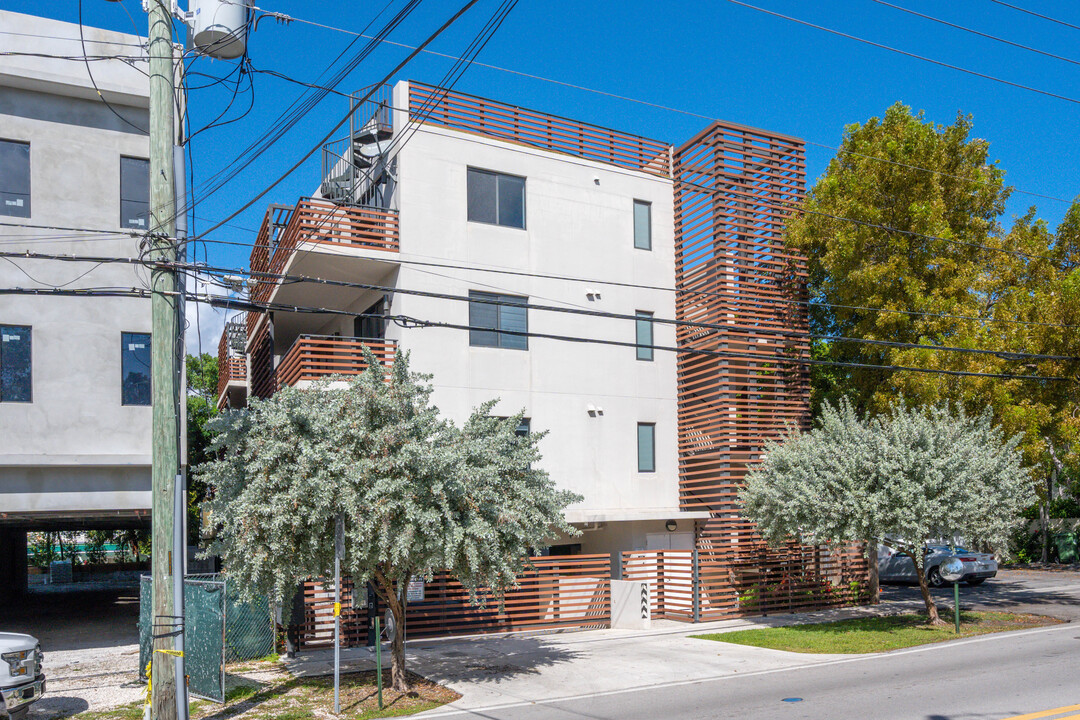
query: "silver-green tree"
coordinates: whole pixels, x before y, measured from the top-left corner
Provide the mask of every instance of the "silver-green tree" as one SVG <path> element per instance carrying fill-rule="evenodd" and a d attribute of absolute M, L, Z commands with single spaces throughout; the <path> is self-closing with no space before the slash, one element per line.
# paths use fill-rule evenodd
<path fill-rule="evenodd" d="M 745 512 L 768 542 L 780 542 L 795 536 L 809 543 L 833 544 L 866 542 L 870 562 L 876 562 L 876 546 L 883 543 L 912 558 L 930 622 L 941 623 L 924 571 L 924 546 L 934 539 L 961 536 L 968 542 L 1007 552 L 1009 531 L 1015 526 L 1021 510 L 1033 500 L 1029 469 L 1024 466 L 1018 436 L 1006 440 L 1001 430 L 992 424 L 989 410 L 975 417 L 951 406 L 907 407 L 900 399 L 888 413 L 865 420 L 844 400 L 838 406 L 824 405 L 815 429 L 805 433 L 793 430 L 781 440 L 767 445 L 763 462 L 749 474 L 739 497 Z"/>
<path fill-rule="evenodd" d="M 514 585 L 532 549 L 546 545 L 555 534 L 577 534 L 564 520 L 563 509 L 580 497 L 558 489 L 538 464 L 541 434 L 515 435 L 521 417 L 502 419 L 490 416 L 495 400 L 480 405 L 461 427 L 442 417 L 431 400 L 430 377 L 409 372 L 408 356 L 398 353 L 389 369 L 365 351 L 369 369 L 355 379 L 334 378 L 305 389 L 284 388 L 267 400 L 252 399 L 248 409 L 224 413 L 211 421 L 213 459 L 198 467 L 198 475 L 212 491 L 208 506 L 216 535 L 207 552 L 220 555 L 225 569 L 249 595 L 263 594 L 289 608 L 298 582 L 325 575 L 333 565 L 336 518 L 344 517 L 344 570 L 359 588 L 369 581 L 392 612 L 397 628 L 392 644 L 392 681 L 398 691 L 408 689 L 404 648 L 406 592 L 409 581 L 447 569 L 469 590 L 471 602 L 501 601 L 503 592 Z"/>

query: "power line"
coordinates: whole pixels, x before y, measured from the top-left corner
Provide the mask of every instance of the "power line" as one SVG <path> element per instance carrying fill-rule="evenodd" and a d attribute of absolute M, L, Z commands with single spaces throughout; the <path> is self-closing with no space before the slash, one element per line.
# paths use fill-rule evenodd
<path fill-rule="evenodd" d="M 148 129 L 142 128 L 130 121 L 118 112 L 107 100 L 101 92 L 97 84 L 90 66 L 89 61 L 84 59 L 85 65 L 89 78 L 94 89 L 100 99 L 110 111 L 114 115 L 126 124 L 144 135 L 148 135 Z M 78 19 L 80 40 L 84 56 L 87 55 L 85 44 L 84 29 L 82 12 L 83 8 L 83 4 L 82 0 L 78 0 Z"/>
<path fill-rule="evenodd" d="M 921 55 L 903 50 L 847 33 L 753 5 L 739 0 L 725 0 L 730 3 L 832 34 L 933 64 L 962 72 L 967 74 L 1076 104 L 1080 104 L 1080 99 L 1067 96 L 1018 83 Z"/>
<path fill-rule="evenodd" d="M 1049 16 L 1042 14 L 999 0 L 989 0 L 992 2 L 1032 16 L 1036 17 L 1080 31 L 1080 26 Z"/>
<path fill-rule="evenodd" d="M 905 13 L 926 19 L 985 38 L 1014 47 L 1076 65 L 1080 65 L 1080 61 L 1058 55 L 1029 46 L 1018 43 L 938 18 L 928 15 L 881 0 L 871 0 L 875 3 L 895 9 Z"/>

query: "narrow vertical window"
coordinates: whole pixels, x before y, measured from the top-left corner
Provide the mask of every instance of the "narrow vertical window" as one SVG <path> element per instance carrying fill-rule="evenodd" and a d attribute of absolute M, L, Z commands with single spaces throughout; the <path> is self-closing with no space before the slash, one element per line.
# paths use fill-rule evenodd
<path fill-rule="evenodd" d="M 0 325 L 0 402 L 32 402 L 32 373 L 31 326 Z"/>
<path fill-rule="evenodd" d="M 634 247 L 638 249 L 651 250 L 651 203 L 639 200 L 634 200 Z"/>
<path fill-rule="evenodd" d="M 638 360 L 649 361 L 653 361 L 653 313 L 644 311 L 636 311 L 636 344 L 637 342 L 636 356 Z"/>
<path fill-rule="evenodd" d="M 120 223 L 122 228 L 149 229 L 150 196 L 149 187 L 149 161 L 144 159 L 125 157 L 120 158 Z"/>
<path fill-rule="evenodd" d="M 122 380 L 122 405 L 151 405 L 151 335 L 146 333 L 130 333 L 124 332 L 122 336 L 121 368 Z"/>
<path fill-rule="evenodd" d="M 0 215 L 30 218 L 30 143 L 0 140 Z"/>
<path fill-rule="evenodd" d="M 637 428 L 638 462 L 638 472 L 655 472 L 655 423 L 638 423 Z"/>

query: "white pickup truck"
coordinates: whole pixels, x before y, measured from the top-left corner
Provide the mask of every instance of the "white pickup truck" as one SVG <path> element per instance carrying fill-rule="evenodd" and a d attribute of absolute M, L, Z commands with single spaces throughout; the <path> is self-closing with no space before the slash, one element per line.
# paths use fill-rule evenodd
<path fill-rule="evenodd" d="M 45 691 L 45 678 L 42 668 L 43 657 L 38 641 L 30 635 L 0 632 L 0 718 L 9 718 L 19 720 L 28 714 L 31 704 L 40 698 Z"/>

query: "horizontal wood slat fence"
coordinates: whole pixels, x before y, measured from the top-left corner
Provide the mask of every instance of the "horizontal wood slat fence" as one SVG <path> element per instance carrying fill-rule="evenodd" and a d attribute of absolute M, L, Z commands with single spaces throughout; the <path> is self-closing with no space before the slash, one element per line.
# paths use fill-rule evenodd
<path fill-rule="evenodd" d="M 533 567 L 520 575 L 518 587 L 507 592 L 502 610 L 489 596 L 485 608 L 470 604 L 467 592 L 449 573 L 441 572 L 425 585 L 425 598 L 423 602 L 409 604 L 407 608 L 406 638 L 421 638 L 511 631 L 574 628 L 605 628 L 610 626 L 610 556 L 604 555 L 549 556 L 531 558 Z M 333 644 L 333 584 L 325 581 L 308 581 L 304 587 L 304 623 L 299 632 L 300 649 L 323 647 Z M 367 644 L 367 609 L 352 609 L 352 580 L 343 579 L 343 639 L 347 647 Z"/>
<path fill-rule="evenodd" d="M 218 374 L 217 393 L 220 405 L 223 399 L 223 394 L 230 382 L 246 383 L 247 379 L 246 357 L 242 354 L 235 353 L 229 346 L 227 329 L 222 332 L 218 350 Z"/>
<path fill-rule="evenodd" d="M 333 375 L 356 375 L 368 368 L 361 349 L 368 347 L 383 365 L 391 365 L 397 345 L 394 341 L 310 335 L 300 335 L 282 359 L 275 373 L 278 386 L 293 386 L 302 381 L 310 381 Z"/>
<path fill-rule="evenodd" d="M 409 104 L 410 120 L 444 126 L 451 129 L 484 135 L 541 149 L 558 152 L 664 177 L 671 177 L 670 146 L 666 143 L 613 130 L 416 82 L 410 81 Z"/>

